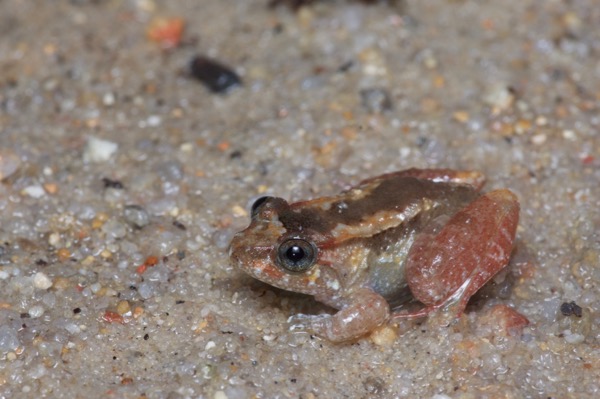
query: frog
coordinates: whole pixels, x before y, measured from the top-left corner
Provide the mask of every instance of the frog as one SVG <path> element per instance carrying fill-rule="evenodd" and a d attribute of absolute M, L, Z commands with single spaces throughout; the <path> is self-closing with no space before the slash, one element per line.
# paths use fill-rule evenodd
<path fill-rule="evenodd" d="M 482 172 L 467 170 L 410 168 L 367 179 L 339 194 L 291 203 L 280 197 L 266 196 L 257 199 L 251 206 L 249 227 L 233 235 L 229 249 L 229 257 L 233 266 L 261 281 L 284 290 L 309 295 L 337 312 L 317 315 L 296 314 L 289 318 L 290 330 L 307 332 L 335 342 L 355 340 L 393 321 L 423 318 L 442 311 L 457 319 L 462 315 L 469 300 L 478 290 L 508 265 L 514 247 L 520 208 L 517 196 L 508 189 L 503 188 L 481 193 L 486 179 Z"/>

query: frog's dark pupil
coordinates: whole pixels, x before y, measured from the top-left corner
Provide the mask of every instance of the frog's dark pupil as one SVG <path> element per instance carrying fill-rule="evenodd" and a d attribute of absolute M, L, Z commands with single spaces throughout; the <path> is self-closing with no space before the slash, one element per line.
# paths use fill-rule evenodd
<path fill-rule="evenodd" d="M 286 252 L 286 256 L 291 262 L 296 263 L 302 260 L 305 256 L 305 252 L 301 247 L 297 245 L 292 245 Z"/>
<path fill-rule="evenodd" d="M 305 272 L 312 268 L 316 262 L 317 258 L 317 250 L 314 244 L 306 240 L 299 238 L 292 238 L 282 242 L 278 249 L 277 262 L 282 268 L 289 272 L 296 273 Z"/>

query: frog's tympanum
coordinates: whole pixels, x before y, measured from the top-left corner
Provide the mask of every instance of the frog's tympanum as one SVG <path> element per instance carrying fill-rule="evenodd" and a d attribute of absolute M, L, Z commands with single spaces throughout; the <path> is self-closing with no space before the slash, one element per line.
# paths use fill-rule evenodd
<path fill-rule="evenodd" d="M 311 331 L 332 341 L 344 341 L 358 337 L 395 318 L 414 318 L 426 316 L 437 309 L 451 309 L 457 316 L 462 313 L 470 297 L 497 273 L 507 265 L 513 247 L 519 215 L 519 204 L 515 195 L 505 188 L 482 194 L 478 193 L 484 182 L 484 176 L 477 172 L 434 169 L 411 169 L 368 179 L 339 195 L 292 203 L 276 197 L 262 197 L 252 205 L 250 226 L 234 236 L 230 248 L 230 256 L 233 264 L 256 278 L 279 288 L 315 296 L 317 300 L 339 310 L 336 314 L 312 316 L 299 314 L 291 317 L 292 328 Z M 419 309 L 402 310 L 402 303 L 415 300 L 423 304 Z"/>

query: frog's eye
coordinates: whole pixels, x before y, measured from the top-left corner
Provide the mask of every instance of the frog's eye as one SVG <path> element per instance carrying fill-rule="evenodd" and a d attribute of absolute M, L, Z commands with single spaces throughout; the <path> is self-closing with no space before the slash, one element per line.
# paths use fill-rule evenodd
<path fill-rule="evenodd" d="M 285 240 L 278 248 L 278 262 L 281 267 L 291 272 L 299 273 L 307 271 L 315 264 L 317 257 L 317 251 L 314 244 L 302 239 L 294 239 Z"/>
<path fill-rule="evenodd" d="M 259 209 L 264 203 L 273 198 L 273 197 L 268 196 L 265 196 L 258 198 L 253 204 L 251 208 L 251 217 L 255 217 L 259 210 Z"/>

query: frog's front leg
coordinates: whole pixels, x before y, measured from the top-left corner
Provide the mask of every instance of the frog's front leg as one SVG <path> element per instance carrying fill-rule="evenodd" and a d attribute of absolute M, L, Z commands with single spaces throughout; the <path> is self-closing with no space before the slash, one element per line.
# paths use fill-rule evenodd
<path fill-rule="evenodd" d="M 382 296 L 367 288 L 360 288 L 355 290 L 346 298 L 344 298 L 341 309 L 336 313 L 332 315 L 310 315 L 298 314 L 290 317 L 288 321 L 291 325 L 289 330 L 304 330 L 311 331 L 320 336 L 324 337 L 333 342 L 340 342 L 360 337 L 388 320 L 390 313 L 388 302 Z"/>
<path fill-rule="evenodd" d="M 442 227 L 418 236 L 411 248 L 407 260 L 406 275 L 410 290 L 416 299 L 426 305 L 424 309 L 410 313 L 397 313 L 391 316 L 399 319 L 424 316 L 439 308 L 453 306 L 456 314 L 462 313 L 470 297 L 503 268 L 507 265 L 512 251 L 519 215 L 519 204 L 515 195 L 507 189 L 490 192 L 480 197 L 456 214 Z"/>

